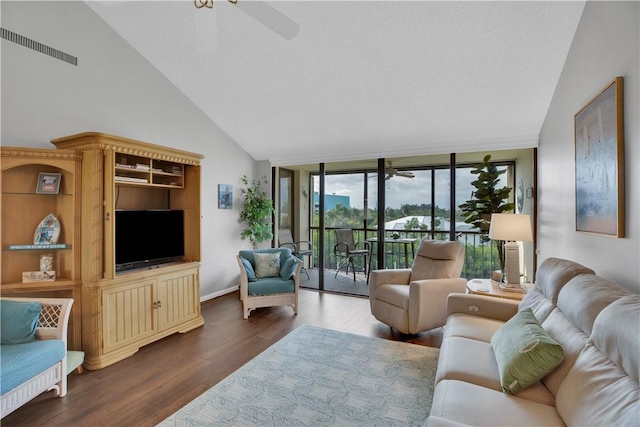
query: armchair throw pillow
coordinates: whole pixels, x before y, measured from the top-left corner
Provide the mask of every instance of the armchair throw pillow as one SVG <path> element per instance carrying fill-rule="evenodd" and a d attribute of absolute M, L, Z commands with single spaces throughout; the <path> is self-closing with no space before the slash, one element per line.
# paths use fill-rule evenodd
<path fill-rule="evenodd" d="M 41 305 L 37 302 L 27 302 L 7 300 L 0 300 L 0 340 L 1 344 L 19 344 L 28 343 L 34 341 L 37 324 L 41 311 Z"/>
<path fill-rule="evenodd" d="M 562 346 L 553 340 L 545 331 L 537 320 L 531 308 L 526 308 L 518 313 L 504 324 L 492 337 L 491 342 L 498 366 L 503 392 L 507 394 L 514 394 L 532 385 L 557 368 L 562 361 L 564 356 Z"/>
<path fill-rule="evenodd" d="M 280 252 L 266 253 L 258 253 L 254 253 L 255 265 L 255 272 L 257 278 L 273 277 L 277 277 L 280 272 Z"/>
<path fill-rule="evenodd" d="M 297 265 L 296 259 L 292 256 L 285 260 L 282 267 L 280 270 L 280 276 L 281 278 L 286 280 L 290 279 L 293 275 L 296 269 Z"/>
<path fill-rule="evenodd" d="M 243 257 L 240 257 L 240 259 L 244 268 L 246 272 L 247 276 L 249 282 L 255 282 L 257 279 L 254 269 L 249 260 Z"/>

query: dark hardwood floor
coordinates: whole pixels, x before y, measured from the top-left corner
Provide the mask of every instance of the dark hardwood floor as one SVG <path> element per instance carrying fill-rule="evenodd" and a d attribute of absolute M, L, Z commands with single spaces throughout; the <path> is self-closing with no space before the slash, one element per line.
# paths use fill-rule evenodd
<path fill-rule="evenodd" d="M 202 307 L 205 325 L 185 334 L 176 334 L 142 348 L 134 356 L 103 369 L 70 375 L 68 379 L 68 394 L 63 398 L 55 398 L 52 392 L 45 393 L 1 420 L 2 427 L 20 426 L 153 426 L 214 385 L 300 325 L 307 324 L 351 333 L 436 347 L 440 346 L 442 335 L 441 329 L 413 336 L 403 335 L 378 322 L 370 313 L 369 299 L 301 290 L 299 315 L 294 316 L 290 307 L 263 308 L 253 311 L 248 320 L 243 320 L 239 293 L 235 292 L 204 303 Z"/>

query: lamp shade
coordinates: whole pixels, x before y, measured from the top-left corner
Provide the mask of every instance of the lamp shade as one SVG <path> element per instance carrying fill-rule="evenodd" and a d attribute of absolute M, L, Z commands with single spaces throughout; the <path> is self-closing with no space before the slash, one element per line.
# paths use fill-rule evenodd
<path fill-rule="evenodd" d="M 530 217 L 528 214 L 492 214 L 489 232 L 489 238 L 493 240 L 516 241 L 533 241 Z"/>

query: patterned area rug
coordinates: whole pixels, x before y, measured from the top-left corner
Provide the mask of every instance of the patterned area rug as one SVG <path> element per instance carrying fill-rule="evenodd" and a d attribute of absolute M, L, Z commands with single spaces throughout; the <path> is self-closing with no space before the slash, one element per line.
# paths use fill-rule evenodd
<path fill-rule="evenodd" d="M 163 421 L 160 426 L 422 426 L 430 411 L 439 350 L 434 348 L 356 335 L 305 325 L 299 327 L 209 390 Z"/>

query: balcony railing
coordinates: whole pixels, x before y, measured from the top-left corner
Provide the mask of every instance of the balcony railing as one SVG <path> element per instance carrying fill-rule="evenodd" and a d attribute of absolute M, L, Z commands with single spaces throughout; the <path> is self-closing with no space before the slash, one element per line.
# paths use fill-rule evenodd
<path fill-rule="evenodd" d="M 491 277 L 491 272 L 500 268 L 498 254 L 495 245 L 490 241 L 483 241 L 482 237 L 479 232 L 466 231 L 456 232 L 456 239 L 465 246 L 465 261 L 463 266 L 462 277 L 469 279 L 481 277 Z M 385 268 L 403 268 L 412 266 L 414 254 L 411 249 L 411 244 L 393 242 L 393 233 L 398 233 L 398 239 L 402 242 L 406 239 L 414 240 L 413 247 L 416 252 L 420 241 L 426 237 L 438 240 L 448 240 L 449 231 L 400 230 L 385 230 L 385 238 L 389 240 L 385 245 Z M 334 248 L 337 243 L 334 228 L 326 228 L 324 254 L 325 268 L 335 270 L 342 261 L 335 252 Z M 376 240 L 378 232 L 374 230 L 354 229 L 354 240 L 358 245 L 358 249 L 362 247 L 362 243 L 370 239 Z M 319 234 L 320 230 L 316 227 L 311 227 L 311 239 L 313 251 L 312 268 L 318 268 Z M 370 241 L 369 244 L 372 251 L 372 269 L 380 269 L 377 264 L 377 258 L 378 244 Z"/>

